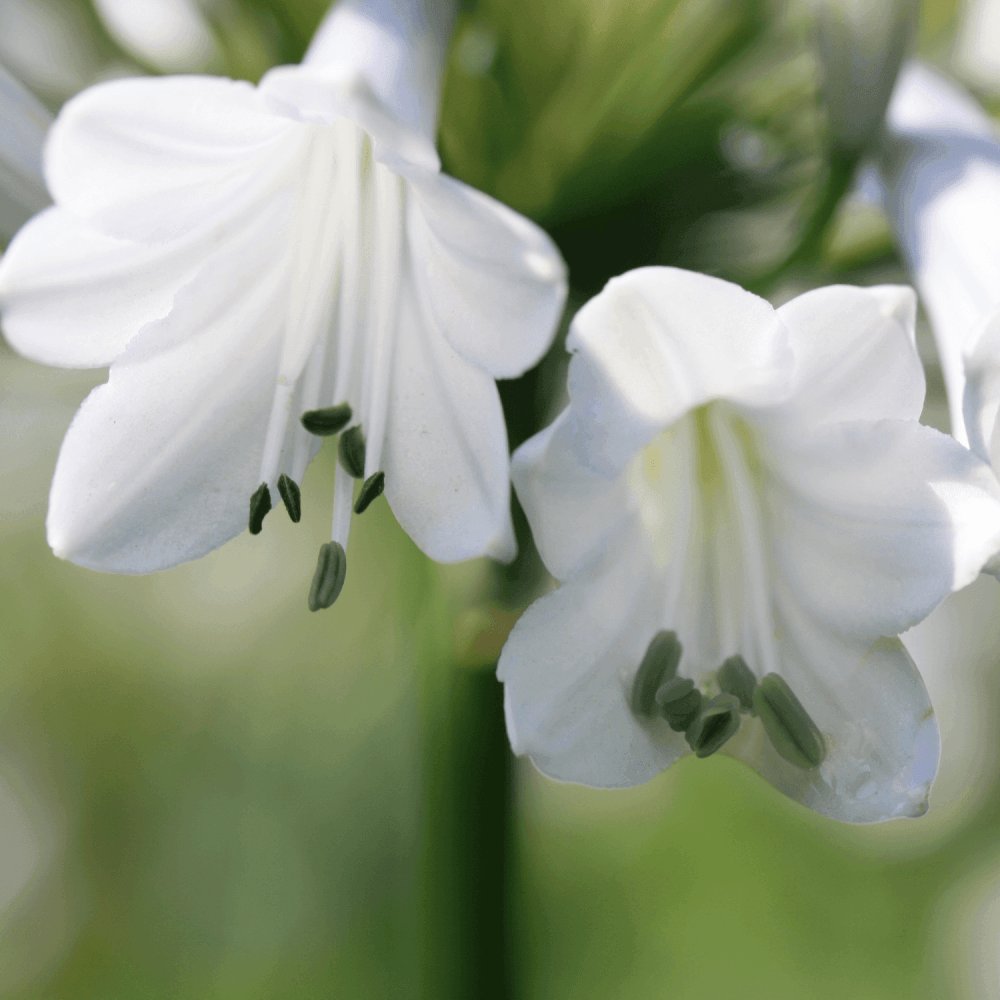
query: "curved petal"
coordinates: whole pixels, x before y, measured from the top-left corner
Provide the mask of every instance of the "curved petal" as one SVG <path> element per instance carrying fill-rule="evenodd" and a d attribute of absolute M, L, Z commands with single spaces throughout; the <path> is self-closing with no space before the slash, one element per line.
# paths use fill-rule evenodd
<path fill-rule="evenodd" d="M 539 227 L 502 204 L 452 178 L 438 174 L 410 183 L 413 194 L 408 217 L 408 235 L 413 259 L 418 262 L 417 285 L 425 307 L 454 348 L 472 362 L 497 378 L 516 378 L 538 362 L 552 342 L 567 294 L 566 268 L 554 243 Z"/>
<path fill-rule="evenodd" d="M 825 629 L 869 643 L 882 635 L 898 634 L 927 615 L 947 594 L 970 583 L 1000 545 L 1000 485 L 987 467 L 950 437 L 913 422 L 883 421 L 824 426 L 805 436 L 770 437 L 772 452 L 764 459 L 770 469 L 762 484 L 769 517 L 775 576 Z"/>
<path fill-rule="evenodd" d="M 900 286 L 885 286 L 865 289 L 848 286 L 829 286 L 802 294 L 778 309 L 778 314 L 790 332 L 796 363 L 792 394 L 779 408 L 781 421 L 794 421 L 799 425 L 891 418 L 918 421 L 926 392 L 923 368 L 915 347 L 916 296 L 911 288 Z"/>
<path fill-rule="evenodd" d="M 383 454 L 386 496 L 401 527 L 429 557 L 444 563 L 485 555 L 504 560 L 512 559 L 516 551 L 509 505 L 509 453 L 499 396 L 493 379 L 457 354 L 432 323 L 421 314 L 412 288 L 404 288 L 400 305 L 400 315 Z"/>
<path fill-rule="evenodd" d="M 440 161 L 432 139 L 400 122 L 372 91 L 365 78 L 359 74 L 331 73 L 298 66 L 272 68 L 261 80 L 258 90 L 261 95 L 279 115 L 302 122 L 321 125 L 331 125 L 340 120 L 347 119 L 364 129 L 375 143 L 375 159 L 398 173 L 414 167 L 421 171 L 435 173 L 440 170 Z"/>
<path fill-rule="evenodd" d="M 253 87 L 246 83 L 210 77 L 174 77 L 116 80 L 87 89 L 65 105 L 51 131 L 45 154 L 45 175 L 56 203 L 77 216 L 88 219 L 112 236 L 144 242 L 168 241 L 200 227 L 275 186 L 275 178 L 297 158 L 298 144 L 289 138 L 299 125 L 270 111 Z"/>
<path fill-rule="evenodd" d="M 652 267 L 635 270 L 613 280 L 575 315 L 566 347 L 575 353 L 569 368 L 569 392 L 573 406 L 586 414 L 590 429 L 586 455 L 595 468 L 612 473 L 621 470 L 654 435 L 691 409 L 718 397 L 753 406 L 776 402 L 788 396 L 793 360 L 787 332 L 770 304 L 733 284 L 712 277 L 671 268 Z"/>
<path fill-rule="evenodd" d="M 962 356 L 966 344 L 1000 306 L 1000 151 L 995 124 L 977 103 L 951 80 L 915 59 L 903 66 L 887 113 L 885 138 L 877 165 L 888 189 L 887 208 L 932 323 L 948 395 L 952 433 L 964 444 L 966 439 L 962 411 L 964 383 Z"/>
<path fill-rule="evenodd" d="M 93 391 L 80 409 L 64 440 L 52 485 L 47 523 L 49 542 L 56 554 L 85 567 L 111 572 L 142 573 L 164 569 L 209 552 L 246 528 L 249 497 L 257 485 L 264 436 L 274 391 L 287 286 L 284 259 L 274 260 L 266 241 L 260 240 L 210 263 L 179 295 L 169 316 L 142 329 L 111 369 L 108 383 Z"/>
<path fill-rule="evenodd" d="M 610 478 L 580 463 L 574 445 L 576 414 L 568 407 L 550 426 L 524 443 L 514 454 L 511 465 L 511 478 L 530 525 L 535 543 L 546 567 L 557 579 L 564 580 L 617 532 L 631 507 L 626 476 Z"/>
<path fill-rule="evenodd" d="M 13 347 L 25 356 L 48 365 L 83 368 L 107 366 L 120 355 L 129 341 L 144 324 L 167 315 L 177 290 L 191 278 L 215 244 L 213 239 L 204 240 L 202 247 L 189 240 L 147 247 L 109 237 L 57 207 L 41 213 L 20 231 L 0 261 L 0 305 L 5 335 Z"/>
<path fill-rule="evenodd" d="M 971 450 L 984 460 L 990 463 L 995 471 L 1000 470 L 1000 436 L 997 432 L 997 419 L 1000 412 L 1000 316 L 994 316 L 969 349 L 965 361 L 966 384 L 963 404 L 965 421 Z"/>
<path fill-rule="evenodd" d="M 930 787 L 937 770 L 940 753 L 939 730 L 928 695 L 915 665 L 899 638 L 879 638 L 868 648 L 832 635 L 796 609 L 794 598 L 788 593 L 784 606 L 785 637 L 782 643 L 782 674 L 823 735 L 827 753 L 819 769 L 803 771 L 779 756 L 758 719 L 744 718 L 740 731 L 721 751 L 746 762 L 780 791 L 818 813 L 843 822 L 872 823 L 898 817 L 917 817 L 925 814 Z"/>
<path fill-rule="evenodd" d="M 630 710 L 626 687 L 659 625 L 664 591 L 645 557 L 641 533 L 626 530 L 603 555 L 555 591 L 537 600 L 518 621 L 505 644 L 498 665 L 498 677 L 505 685 L 505 708 L 508 733 L 514 753 L 527 754 L 541 771 L 551 778 L 605 788 L 626 787 L 647 781 L 689 751 L 682 734 L 672 732 L 662 719 L 641 722 Z"/>
<path fill-rule="evenodd" d="M 444 58 L 457 10 L 457 0 L 343 0 L 335 4 L 317 30 L 303 61 L 303 66 L 312 71 L 357 74 L 363 77 L 379 100 L 396 119 L 433 142 L 435 138 Z"/>

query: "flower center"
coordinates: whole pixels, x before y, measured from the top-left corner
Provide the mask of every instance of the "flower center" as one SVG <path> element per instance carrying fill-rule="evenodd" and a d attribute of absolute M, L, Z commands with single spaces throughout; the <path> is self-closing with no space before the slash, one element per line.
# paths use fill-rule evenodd
<path fill-rule="evenodd" d="M 768 543 L 764 528 L 760 486 L 761 477 L 758 439 L 736 410 L 724 402 L 712 402 L 694 410 L 656 437 L 639 456 L 630 473 L 630 486 L 638 504 L 654 556 L 665 580 L 662 628 L 678 630 L 688 651 L 688 671 L 696 680 L 734 654 L 741 654 L 758 677 L 777 668 L 773 620 L 769 597 Z"/>
<path fill-rule="evenodd" d="M 323 436 L 340 433 L 339 458 L 334 487 L 332 545 L 346 553 L 353 511 L 362 512 L 385 486 L 380 468 L 390 389 L 404 251 L 405 181 L 374 160 L 372 140 L 362 128 L 345 119 L 330 126 L 302 125 L 299 152 L 284 180 L 292 203 L 285 250 L 287 303 L 278 376 L 262 457 L 259 488 L 251 508 L 251 527 L 259 531 L 264 514 L 262 492 L 269 498 L 272 490 L 297 498 L 300 481 Z M 347 556 L 332 558 L 326 550 L 320 554 L 317 577 L 326 565 L 343 583 Z M 358 505 L 353 505 L 355 479 L 365 479 Z M 340 588 L 314 585 L 315 593 L 337 595 Z M 311 608 L 330 605 L 310 598 Z"/>

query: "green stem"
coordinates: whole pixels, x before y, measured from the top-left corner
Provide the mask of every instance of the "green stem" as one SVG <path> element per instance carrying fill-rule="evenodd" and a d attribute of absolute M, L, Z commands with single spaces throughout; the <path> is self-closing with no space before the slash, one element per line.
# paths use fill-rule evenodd
<path fill-rule="evenodd" d="M 826 177 L 816 204 L 805 225 L 797 243 L 785 258 L 767 273 L 754 281 L 749 287 L 758 294 L 765 296 L 783 279 L 800 267 L 818 259 L 830 223 L 841 201 L 851 186 L 859 160 L 856 154 L 839 153 L 835 151 L 830 155 Z"/>
<path fill-rule="evenodd" d="M 508 952 L 511 884 L 513 762 L 504 727 L 502 687 L 492 669 L 452 668 L 435 679 L 426 705 L 424 737 L 425 795 L 423 875 L 420 897 L 422 998 L 429 1000 L 507 1000 L 512 995 Z"/>

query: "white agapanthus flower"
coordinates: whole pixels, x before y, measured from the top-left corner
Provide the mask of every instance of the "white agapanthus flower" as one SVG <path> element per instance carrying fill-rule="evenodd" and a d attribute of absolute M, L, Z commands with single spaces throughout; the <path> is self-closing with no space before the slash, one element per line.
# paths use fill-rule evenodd
<path fill-rule="evenodd" d="M 439 561 L 513 554 L 507 444 L 495 378 L 517 376 L 536 362 L 550 342 L 565 296 L 564 264 L 551 241 L 536 225 L 441 172 L 434 146 L 442 61 L 454 14 L 453 0 L 345 0 L 329 13 L 301 65 L 270 70 L 258 86 L 208 76 L 118 80 L 88 89 L 66 104 L 53 126 L 45 152 L 45 176 L 56 205 L 23 228 L 0 265 L 0 299 L 5 333 L 16 350 L 43 363 L 75 367 L 111 366 L 109 380 L 85 400 L 64 441 L 53 481 L 46 527 L 55 553 L 92 569 L 135 574 L 162 569 L 209 552 L 249 526 L 256 531 L 276 489 L 297 520 L 300 480 L 323 435 L 341 432 L 331 544 L 323 549 L 310 606 L 328 606 L 343 580 L 355 479 L 364 479 L 360 508 L 383 488 L 397 519 L 423 551 Z"/>
<path fill-rule="evenodd" d="M 939 755 L 939 732 L 924 686 L 897 634 L 925 616 L 946 594 L 971 582 L 1000 540 L 1000 487 L 987 467 L 950 437 L 919 424 L 925 381 L 914 343 L 915 299 L 911 289 L 831 287 L 809 292 L 775 310 L 764 300 L 720 279 L 668 268 L 645 268 L 615 279 L 577 314 L 570 332 L 569 406 L 552 425 L 515 452 L 512 477 L 546 565 L 562 586 L 534 603 L 515 626 L 500 659 L 510 742 L 550 777 L 604 788 L 644 782 L 692 750 L 703 757 L 720 749 L 747 762 L 782 791 L 822 814 L 852 823 L 923 814 Z"/>
<path fill-rule="evenodd" d="M 41 170 L 42 148 L 46 133 L 52 121 L 52 116 L 37 99 L 0 65 L 0 246 L 6 243 L 28 218 L 50 203 Z"/>
<path fill-rule="evenodd" d="M 962 409 L 965 386 L 964 356 L 990 321 L 1000 313 L 1000 148 L 994 123 L 981 107 L 956 84 L 922 62 L 910 61 L 903 68 L 887 112 L 885 137 L 877 165 L 886 189 L 886 202 L 899 242 L 932 323 L 948 397 L 952 432 L 960 442 L 969 442 Z"/>

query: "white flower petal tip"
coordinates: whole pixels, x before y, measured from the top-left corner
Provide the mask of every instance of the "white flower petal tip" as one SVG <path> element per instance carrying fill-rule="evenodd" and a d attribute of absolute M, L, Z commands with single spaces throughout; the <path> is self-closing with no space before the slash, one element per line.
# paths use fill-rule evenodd
<path fill-rule="evenodd" d="M 924 379 L 913 341 L 913 295 L 908 289 L 831 287 L 807 293 L 777 310 L 723 282 L 664 269 L 625 275 L 585 307 L 571 334 L 570 405 L 555 423 L 515 452 L 511 474 L 544 561 L 562 585 L 531 606 L 512 631 L 499 662 L 512 745 L 554 779 L 618 788 L 648 780 L 687 752 L 707 757 L 720 749 L 748 763 L 782 791 L 823 815 L 854 824 L 922 814 L 937 766 L 939 734 L 922 680 L 897 636 L 978 573 L 1000 539 L 1000 486 L 985 465 L 951 438 L 918 424 Z M 726 337 L 731 348 L 712 367 L 711 344 Z M 623 360 L 608 344 L 628 344 L 632 353 Z"/>
<path fill-rule="evenodd" d="M 57 204 L 22 230 L 0 264 L 0 308 L 11 343 L 29 356 L 53 365 L 110 367 L 109 381 L 86 399 L 64 440 L 50 495 L 48 535 L 56 554 L 90 568 L 130 574 L 164 569 L 208 552 L 249 526 L 254 534 L 279 496 L 293 522 L 301 515 L 298 484 L 325 436 L 340 435 L 331 542 L 347 552 L 351 521 L 383 492 L 401 524 L 424 552 L 444 562 L 486 555 L 509 561 L 516 551 L 510 512 L 509 450 L 495 377 L 517 373 L 534 364 L 551 343 L 566 295 L 565 268 L 552 242 L 536 225 L 441 173 L 430 133 L 423 132 L 417 111 L 437 108 L 440 66 L 455 5 L 427 0 L 350 0 L 336 7 L 319 38 L 306 65 L 273 70 L 259 86 L 206 77 L 117 80 L 92 88 L 69 101 L 51 129 L 45 168 Z"/>

